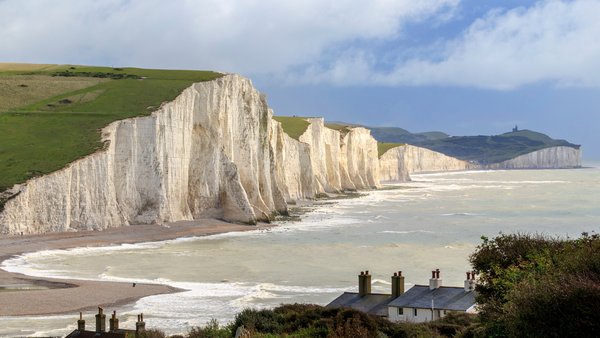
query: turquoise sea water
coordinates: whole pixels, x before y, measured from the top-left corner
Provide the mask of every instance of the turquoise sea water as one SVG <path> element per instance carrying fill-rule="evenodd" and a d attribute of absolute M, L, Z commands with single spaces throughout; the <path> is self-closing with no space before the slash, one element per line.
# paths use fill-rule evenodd
<path fill-rule="evenodd" d="M 563 170 L 470 171 L 412 175 L 413 182 L 395 184 L 399 189 L 371 191 L 365 197 L 318 205 L 299 222 L 287 222 L 272 230 L 225 234 L 209 237 L 103 248 L 86 248 L 35 253 L 4 262 L 3 268 L 32 275 L 118 281 L 164 283 L 190 290 L 179 294 L 147 297 L 128 307 L 113 309 L 120 313 L 121 327 L 134 327 L 135 316 L 143 311 L 148 327 L 160 328 L 169 333 L 185 332 L 191 325 L 203 325 L 212 318 L 227 322 L 244 307 L 264 308 L 294 302 L 326 304 L 343 292 L 357 289 L 357 274 L 368 269 L 373 276 L 373 292 L 390 292 L 390 277 L 394 271 L 402 270 L 408 286 L 427 283 L 431 271 L 439 267 L 444 285 L 461 285 L 469 266 L 467 258 L 481 241 L 481 235 L 492 237 L 502 232 L 541 232 L 551 235 L 578 237 L 583 231 L 600 231 L 600 162 L 583 163 L 591 168 Z M 75 329 L 76 315 L 70 316 L 0 318 L 0 335 L 22 329 L 34 331 L 39 335 L 60 335 Z"/>

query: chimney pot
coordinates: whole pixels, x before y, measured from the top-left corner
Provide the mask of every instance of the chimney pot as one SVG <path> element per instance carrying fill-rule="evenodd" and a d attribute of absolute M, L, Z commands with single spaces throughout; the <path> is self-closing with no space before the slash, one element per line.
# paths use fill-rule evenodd
<path fill-rule="evenodd" d="M 367 270 L 365 274 L 368 275 L 369 275 L 369 271 Z"/>
<path fill-rule="evenodd" d="M 85 320 L 83 320 L 82 316 L 82 312 L 80 312 L 80 320 L 78 320 L 78 331 L 85 331 Z"/>
<path fill-rule="evenodd" d="M 394 272 L 394 276 L 398 276 L 396 272 Z"/>
<path fill-rule="evenodd" d="M 440 278 L 440 273 L 439 269 L 436 269 L 436 278 L 440 279 L 438 278 Z"/>
<path fill-rule="evenodd" d="M 435 278 L 435 271 L 432 271 L 432 278 Z"/>
<path fill-rule="evenodd" d="M 475 280 L 475 272 L 473 272 L 471 273 L 472 277 L 472 278 L 470 279 Z"/>
<path fill-rule="evenodd" d="M 364 271 L 361 271 L 361 275 L 364 275 Z"/>
<path fill-rule="evenodd" d="M 103 308 L 98 306 L 99 312 L 95 317 L 96 317 L 96 332 L 98 333 L 105 332 L 106 330 L 106 316 L 103 312 Z"/>
<path fill-rule="evenodd" d="M 402 271 L 398 271 L 398 276 L 402 276 Z"/>
<path fill-rule="evenodd" d="M 471 273 L 469 272 L 465 273 L 467 274 L 467 280 L 470 280 L 471 278 Z"/>

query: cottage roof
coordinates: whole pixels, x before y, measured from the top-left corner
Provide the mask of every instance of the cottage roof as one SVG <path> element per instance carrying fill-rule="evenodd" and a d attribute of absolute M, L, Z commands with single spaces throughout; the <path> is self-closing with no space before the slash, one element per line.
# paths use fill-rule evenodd
<path fill-rule="evenodd" d="M 401 296 L 389 303 L 389 306 L 407 308 L 424 308 L 431 309 L 433 300 L 435 309 L 459 311 L 466 311 L 475 304 L 475 297 L 478 293 L 474 291 L 467 292 L 461 287 L 448 287 L 442 286 L 432 290 L 428 286 L 422 285 L 415 285 Z"/>
<path fill-rule="evenodd" d="M 94 331 L 81 331 L 75 330 L 65 337 L 68 338 L 100 338 L 124 338 L 128 332 L 135 333 L 135 330 L 118 330 L 121 332 L 106 332 L 98 333 Z"/>
<path fill-rule="evenodd" d="M 327 307 L 347 307 L 382 316 L 388 316 L 387 306 L 392 299 L 390 294 L 368 294 L 361 298 L 357 293 L 346 292 L 327 305 Z"/>

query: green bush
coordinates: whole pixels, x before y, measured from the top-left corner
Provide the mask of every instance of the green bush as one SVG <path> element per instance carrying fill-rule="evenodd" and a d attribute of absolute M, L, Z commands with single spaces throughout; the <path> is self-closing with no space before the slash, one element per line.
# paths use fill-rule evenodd
<path fill-rule="evenodd" d="M 583 233 L 579 239 L 562 239 L 526 234 L 502 235 L 492 240 L 484 238 L 484 242 L 470 258 L 472 264 L 481 275 L 481 284 L 477 286 L 481 308 L 479 328 L 468 330 L 471 337 L 491 336 L 498 337 L 562 337 L 566 336 L 589 337 L 600 337 L 600 314 L 597 309 L 600 305 L 600 239 L 598 235 Z M 461 336 L 469 337 L 466 333 Z"/>

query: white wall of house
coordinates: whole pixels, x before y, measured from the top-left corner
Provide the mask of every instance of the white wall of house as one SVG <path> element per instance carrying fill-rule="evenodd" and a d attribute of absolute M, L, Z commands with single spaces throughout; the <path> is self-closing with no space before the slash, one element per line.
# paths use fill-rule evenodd
<path fill-rule="evenodd" d="M 398 307 L 388 306 L 388 310 L 389 320 L 397 322 L 403 321 L 418 322 L 432 321 L 432 309 L 412 308 L 402 308 L 402 313 L 401 315 Z M 447 311 L 443 310 L 433 310 L 433 320 L 438 319 L 446 315 Z M 415 314 L 415 309 L 416 311 L 416 317 Z"/>

